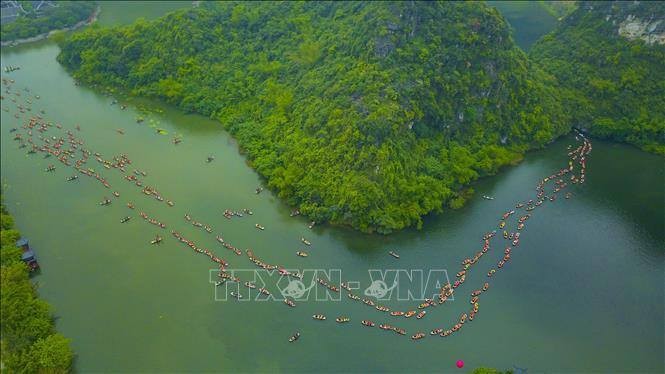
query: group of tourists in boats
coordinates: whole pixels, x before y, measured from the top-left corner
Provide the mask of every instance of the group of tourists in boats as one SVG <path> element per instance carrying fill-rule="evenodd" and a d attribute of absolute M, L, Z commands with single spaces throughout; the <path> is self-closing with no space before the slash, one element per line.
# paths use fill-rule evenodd
<path fill-rule="evenodd" d="M 247 208 L 244 208 L 240 211 L 234 211 L 229 209 L 225 209 L 223 213 L 224 217 L 228 219 L 230 219 L 234 217 L 242 217 L 246 214 L 247 215 L 253 215 L 253 211 Z"/>
<path fill-rule="evenodd" d="M 186 213 L 184 217 L 186 221 L 191 222 L 191 224 L 195 227 L 202 228 L 207 232 L 211 234 L 213 230 L 211 226 L 192 219 L 191 215 L 187 214 Z"/>
<path fill-rule="evenodd" d="M 164 229 L 166 228 L 166 224 L 157 220 L 157 219 L 149 217 L 145 212 L 140 212 L 139 214 L 142 218 L 148 222 L 161 228 Z"/>
<path fill-rule="evenodd" d="M 514 208 L 501 215 L 498 225 L 502 235 L 493 230 L 482 236 L 481 245 L 474 255 L 464 259 L 452 283 L 446 281 L 433 298 L 405 310 L 392 310 L 367 298 L 363 302 L 385 316 L 422 319 L 427 315 L 430 308 L 442 305 L 452 298 L 456 290 L 464 284 L 470 271 L 493 248 L 492 241 L 503 239 L 506 243 L 498 253 L 499 261 L 487 273 L 488 278 L 494 277 L 498 270 L 503 269 L 520 243 L 520 234 L 525 231 L 527 222 L 535 210 L 546 202 L 555 202 L 558 194 L 571 185 L 585 183 L 586 159 L 593 147 L 584 134 L 576 133 L 581 142 L 579 146 L 570 149 L 568 166 L 537 182 L 535 198 L 517 203 Z M 95 178 L 106 188 L 110 188 L 109 181 L 98 172 L 86 165 L 91 155 L 107 170 L 115 169 L 124 174 L 125 179 L 141 188 L 145 195 L 174 206 L 173 201 L 165 199 L 154 187 L 143 186 L 142 179 L 148 174 L 136 169 L 131 174 L 125 171 L 132 162 L 124 153 L 106 160 L 98 152 L 94 153 L 84 147 L 83 139 L 75 135 L 73 131 L 64 129 L 62 125 L 49 123 L 39 115 L 32 115 L 21 127 L 21 134 L 16 127 L 10 130 L 21 149 L 30 146 L 29 154 L 42 152 L 45 158 L 53 156 L 65 166 L 73 166 L 81 174 Z M 477 316 L 481 297 L 489 288 L 490 282 L 483 282 L 482 286 L 471 291 L 469 297 L 470 309 L 459 314 L 449 326 L 443 326 L 432 329 L 429 335 L 449 336 L 461 330 L 463 326 Z M 236 282 L 240 284 L 241 280 L 227 271 L 228 263 L 209 250 L 198 246 L 172 229 L 173 237 L 196 252 L 208 256 L 219 269 L 219 280 L 214 283 L 218 286 L 226 282 Z M 284 266 L 265 263 L 248 248 L 245 252 L 250 261 L 260 268 L 277 271 L 282 276 L 302 279 L 302 274 L 287 270 Z M 239 257 L 243 252 L 217 235 L 216 240 Z M 339 288 L 330 282 L 317 277 L 317 284 L 333 292 L 339 292 Z M 252 215 L 251 210 L 233 211 L 225 209 L 224 217 L 241 217 L 245 214 Z M 258 288 L 253 282 L 245 281 L 244 286 L 265 295 L 271 294 L 265 287 Z M 379 327 L 384 330 L 394 331 L 400 335 L 406 335 L 406 331 L 382 322 Z M 185 219 L 197 227 L 201 227 L 212 233 L 212 227 L 193 220 L 186 214 Z M 165 224 L 147 216 L 144 212 L 140 212 L 141 218 L 165 229 Z M 339 285 L 347 290 L 349 299 L 358 301 L 362 298 L 352 293 L 346 282 Z M 64 131 L 64 136 L 45 136 L 54 128 Z M 17 114 L 18 118 L 31 111 L 29 106 L 21 106 Z M 423 332 L 417 332 L 410 337 L 414 340 L 420 340 L 427 335 Z M 372 320 L 364 319 L 360 323 L 371 328 L 376 325 Z M 284 304 L 295 308 L 295 301 L 285 297 Z M 163 239 L 158 235 L 149 243 L 158 245 Z M 350 321 L 349 317 L 337 317 L 336 322 L 343 323 Z M 288 339 L 295 342 L 301 335 L 298 331 Z M 325 315 L 317 314 L 312 318 L 325 321 Z M 308 246 L 312 244 L 302 236 L 299 241 Z M 237 290 L 231 294 L 238 299 L 243 297 Z M 308 257 L 307 252 L 297 251 L 299 257 Z M 106 198 L 99 204 L 108 205 L 112 200 Z M 566 191 L 564 197 L 569 200 L 573 193 Z M 46 170 L 55 172 L 55 165 L 51 164 Z M 301 212 L 297 209 L 290 213 L 296 217 Z M 400 258 L 396 252 L 389 251 L 390 256 Z M 70 181 L 77 179 L 78 174 L 66 179 Z M 132 217 L 127 216 L 119 221 L 126 222 Z M 135 204 L 127 202 L 128 208 L 133 209 Z M 255 224 L 256 229 L 264 230 L 263 226 Z M 255 192 L 260 193 L 264 188 L 258 187 Z M 75 130 L 81 131 L 80 126 L 76 125 Z M 112 195 L 120 197 L 116 190 Z M 487 196 L 483 196 L 488 200 L 495 200 Z M 314 221 L 308 227 L 313 227 Z"/>
<path fill-rule="evenodd" d="M 198 247 L 193 241 L 187 239 L 175 230 L 171 231 L 172 236 L 181 242 L 185 244 L 197 253 L 204 254 L 210 258 L 213 262 L 219 265 L 220 272 L 225 269 L 228 265 L 226 261 L 221 258 L 217 257 L 213 252 L 207 249 Z"/>
<path fill-rule="evenodd" d="M 439 291 L 438 302 L 428 299 L 417 307 L 422 311 L 411 310 L 406 312 L 396 310 L 389 313 L 395 317 L 403 316 L 407 318 L 414 316 L 418 319 L 425 317 L 425 308 L 443 304 L 453 296 L 455 290 L 465 282 L 468 271 L 490 250 L 491 242 L 496 236 L 496 230 L 482 235 L 482 248 L 472 257 L 462 260 L 462 267 L 457 274 L 453 284 L 446 282 Z M 567 169 L 562 169 L 558 172 L 540 181 L 537 186 L 537 199 L 518 203 L 514 209 L 523 209 L 528 212 L 541 205 L 544 200 L 555 201 L 557 193 L 568 186 L 563 177 L 574 170 L 572 162 Z M 453 324 L 449 328 L 439 327 L 430 331 L 430 335 L 437 335 L 445 337 L 460 331 L 465 324 L 474 320 L 478 313 L 481 294 L 487 291 L 491 285 L 485 281 L 481 287 L 471 292 L 469 301 L 472 308 L 467 312 L 461 313 Z M 510 244 L 504 248 L 501 258 L 495 268 L 490 269 L 486 276 L 491 277 L 509 261 L 513 248 L 519 245 L 520 233 L 525 227 L 527 219 L 531 218 L 531 213 L 519 215 L 516 221 L 516 232 L 503 231 L 503 237 Z M 591 143 L 581 134 L 577 135 L 583 139 L 583 144 L 570 154 L 573 160 L 577 160 L 581 168 L 579 177 L 572 175 L 569 180 L 580 183 L 586 166 L 584 162 L 586 156 L 591 150 Z M 518 212 L 510 210 L 503 214 L 499 223 L 499 229 L 507 228 L 507 220 Z M 375 307 L 379 311 L 390 310 L 386 307 L 379 306 L 369 299 L 362 299 L 364 304 Z M 420 340 L 427 335 L 423 332 L 417 332 L 410 337 L 414 340 Z M 387 323 L 383 323 L 378 326 L 382 329 L 396 331 L 394 327 Z M 548 182 L 552 182 L 554 186 L 548 197 L 545 188 Z M 370 320 L 361 320 L 363 326 L 374 327 L 375 323 Z M 349 291 L 348 295 L 351 300 L 359 300 L 361 298 Z M 317 278 L 319 284 L 329 287 L 329 283 Z M 341 287 L 350 290 L 345 282 L 341 282 Z M 572 196 L 569 191 L 565 198 Z"/>

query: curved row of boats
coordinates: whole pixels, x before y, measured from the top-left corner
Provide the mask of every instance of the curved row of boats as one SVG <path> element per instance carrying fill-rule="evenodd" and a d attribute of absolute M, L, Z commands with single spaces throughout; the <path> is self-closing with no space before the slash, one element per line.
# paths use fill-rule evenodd
<path fill-rule="evenodd" d="M 575 138 L 582 141 L 576 148 L 569 148 L 569 166 L 537 182 L 535 199 L 515 203 L 514 208 L 502 214 L 497 225 L 502 232 L 498 235 L 497 230 L 485 233 L 482 237 L 479 248 L 473 255 L 463 259 L 452 283 L 445 279 L 437 294 L 410 308 L 403 310 L 394 310 L 384 305 L 378 305 L 373 300 L 355 295 L 344 281 L 338 286 L 318 277 L 315 284 L 333 292 L 340 292 L 339 286 L 348 291 L 348 300 L 361 301 L 375 311 L 391 317 L 423 319 L 428 313 L 426 309 L 445 304 L 466 281 L 471 270 L 486 256 L 491 253 L 497 241 L 502 239 L 505 243 L 498 252 L 498 261 L 485 275 L 490 279 L 509 262 L 513 253 L 520 244 L 521 235 L 535 210 L 547 202 L 555 202 L 559 193 L 573 184 L 585 183 L 586 157 L 592 149 L 591 142 L 579 132 Z M 72 131 L 46 121 L 39 115 L 33 115 L 20 127 L 24 130 L 14 136 L 20 147 L 31 146 L 29 153 L 43 152 L 46 157 L 55 156 L 63 165 L 72 167 L 80 173 L 98 180 L 105 188 L 111 188 L 109 181 L 97 171 L 86 165 L 92 155 L 106 170 L 117 170 L 124 175 L 124 179 L 140 188 L 143 195 L 166 203 L 170 208 L 176 204 L 162 196 L 156 188 L 144 185 L 143 178 L 147 177 L 147 172 L 136 169 L 127 173 L 128 166 L 133 163 L 126 154 L 120 154 L 106 161 L 100 153 L 92 152 L 84 147 L 84 141 Z M 270 295 L 270 291 L 262 287 L 257 289 L 256 285 L 248 281 L 244 282 L 227 270 L 230 264 L 210 250 L 198 245 L 175 230 L 170 230 L 173 237 L 197 253 L 206 255 L 219 269 L 219 280 L 215 282 L 216 287 L 228 282 L 244 284 L 250 291 L 255 289 L 261 294 Z M 478 313 L 480 299 L 490 286 L 489 281 L 485 281 L 469 293 L 470 310 L 461 313 L 447 326 L 442 326 L 432 329 L 429 334 L 446 337 L 457 332 L 467 323 L 474 320 Z M 251 249 L 247 249 L 244 253 L 251 262 L 261 269 L 276 270 L 281 276 L 302 279 L 302 274 L 289 271 L 282 265 L 268 263 L 260 259 Z M 242 250 L 226 241 L 219 234 L 215 239 L 224 247 L 238 256 L 243 256 Z M 213 226 L 193 220 L 187 213 L 184 220 L 210 233 L 214 231 Z M 251 210 L 232 211 L 227 208 L 222 215 L 227 218 L 254 214 Z M 378 328 L 394 332 L 398 335 L 406 335 L 406 330 L 381 322 Z M 140 216 L 146 221 L 163 229 L 168 225 L 140 211 Z M 46 133 L 54 129 L 63 130 L 64 135 L 47 137 Z M 419 340 L 428 335 L 424 332 L 419 331 L 410 336 L 414 340 Z M 367 327 L 375 327 L 376 323 L 369 319 L 362 319 L 361 324 Z M 29 112 L 31 108 L 21 106 L 16 119 Z M 295 299 L 285 298 L 284 303 L 291 308 L 296 306 Z M 350 322 L 350 317 L 341 316 L 335 319 L 340 324 Z M 312 319 L 322 321 L 326 319 L 324 314 L 315 314 Z M 302 236 L 299 242 L 311 247 L 311 242 Z M 239 291 L 233 291 L 232 296 L 238 299 L 243 298 Z M 157 244 L 163 240 L 157 235 L 150 243 Z M 288 341 L 296 341 L 301 335 L 296 332 Z M 296 251 L 297 256 L 307 257 L 308 253 L 304 251 Z M 111 199 L 106 198 L 99 204 L 106 205 L 111 204 Z M 119 220 L 123 223 L 130 221 L 131 215 Z M 127 207 L 134 210 L 134 203 L 128 201 Z M 389 251 L 390 256 L 400 258 L 396 252 Z M 55 165 L 49 165 L 47 171 L 55 171 Z M 567 191 L 564 196 L 567 200 L 573 194 Z M 66 180 L 71 181 L 78 179 L 76 174 Z M 254 224 L 257 229 L 264 230 L 265 226 Z M 300 212 L 296 210 L 290 215 L 297 216 Z M 82 129 L 77 125 L 75 129 L 79 133 Z M 263 188 L 257 188 L 256 193 L 260 193 Z M 120 197 L 119 193 L 113 193 L 116 198 Z M 2 80 L 7 87 L 8 81 Z M 9 86 L 5 93 L 10 93 Z M 11 132 L 18 132 L 15 127 Z"/>

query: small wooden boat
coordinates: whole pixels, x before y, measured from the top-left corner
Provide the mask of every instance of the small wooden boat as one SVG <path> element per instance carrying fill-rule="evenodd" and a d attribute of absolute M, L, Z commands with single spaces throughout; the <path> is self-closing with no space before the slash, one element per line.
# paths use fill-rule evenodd
<path fill-rule="evenodd" d="M 295 307 L 296 306 L 295 302 L 291 301 L 293 300 L 288 299 L 284 299 L 284 303 L 289 306 L 291 307 Z"/>
<path fill-rule="evenodd" d="M 350 318 L 346 317 L 337 317 L 336 320 L 337 323 L 345 323 L 350 321 Z"/>
<path fill-rule="evenodd" d="M 442 333 L 444 331 L 443 328 L 439 328 L 432 330 L 430 333 L 430 335 L 438 335 Z"/>
<path fill-rule="evenodd" d="M 108 198 L 104 198 L 106 199 L 99 203 L 99 204 L 103 206 L 111 204 L 111 200 L 108 199 Z"/>
<path fill-rule="evenodd" d="M 67 177 L 67 181 L 72 181 L 78 179 L 78 175 L 74 175 L 68 178 Z"/>
<path fill-rule="evenodd" d="M 229 294 L 237 299 L 242 299 L 243 297 L 242 295 L 233 291 Z"/>
<path fill-rule="evenodd" d="M 119 221 L 122 223 L 128 222 L 128 221 L 132 218 L 128 216 L 126 217 L 125 217 Z"/>
<path fill-rule="evenodd" d="M 300 335 L 300 334 L 301 333 L 297 332 L 289 338 L 289 342 L 294 342 L 299 339 Z"/>
<path fill-rule="evenodd" d="M 313 319 L 318 320 L 326 320 L 326 317 L 324 315 L 320 314 L 315 314 L 314 316 L 313 314 Z"/>
<path fill-rule="evenodd" d="M 375 323 L 369 320 L 363 320 L 361 321 L 362 325 L 369 327 L 374 327 L 375 325 Z"/>
<path fill-rule="evenodd" d="M 425 333 L 421 332 L 419 332 L 411 336 L 412 341 L 413 340 L 417 340 L 421 339 L 426 336 Z"/>
<path fill-rule="evenodd" d="M 296 254 L 301 257 L 308 257 L 308 253 L 301 251 L 297 251 Z"/>
<path fill-rule="evenodd" d="M 261 225 L 257 224 L 255 224 L 255 227 L 260 230 L 265 230 L 265 227 Z"/>
<path fill-rule="evenodd" d="M 311 244 L 310 242 L 303 237 L 301 237 L 301 242 L 302 242 L 307 245 L 310 246 Z"/>
<path fill-rule="evenodd" d="M 393 331 L 401 335 L 406 335 L 406 331 L 404 329 L 400 328 L 393 327 Z"/>
<path fill-rule="evenodd" d="M 160 236 L 156 236 L 153 240 L 151 240 L 150 244 L 157 244 L 161 243 L 162 239 Z"/>
<path fill-rule="evenodd" d="M 394 258 L 399 259 L 400 257 L 397 253 L 393 251 L 389 251 L 389 255 L 393 256 Z"/>

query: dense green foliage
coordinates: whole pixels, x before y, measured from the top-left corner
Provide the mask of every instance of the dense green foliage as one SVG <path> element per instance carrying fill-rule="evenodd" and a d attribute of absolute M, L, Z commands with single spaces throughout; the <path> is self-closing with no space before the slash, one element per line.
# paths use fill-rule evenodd
<path fill-rule="evenodd" d="M 515 161 L 527 149 L 542 146 L 569 129 L 554 93 L 547 87 L 548 77 L 530 64 L 523 52 L 516 47 L 499 12 L 480 3 L 450 2 L 342 2 L 290 2 L 286 3 L 207 3 L 199 8 L 176 11 L 156 21 L 106 29 L 92 27 L 64 41 L 58 60 L 82 81 L 128 89 L 134 94 L 162 98 L 187 110 L 215 117 L 236 137 L 255 168 L 283 198 L 317 221 L 349 224 L 364 231 L 387 232 L 423 222 L 420 216 L 447 206 L 460 207 L 468 193 L 462 188 L 480 176 L 495 173 L 499 167 Z"/>
<path fill-rule="evenodd" d="M 0 268 L 0 330 L 2 337 L 2 362 L 10 372 L 49 372 L 62 373 L 70 371 L 73 358 L 73 353 L 66 338 L 55 332 L 49 306 L 47 303 L 37 298 L 37 293 L 29 278 L 28 268 L 21 260 L 21 249 L 16 248 L 15 244 L 20 235 L 13 227 L 13 219 L 2 205 L 1 212 L 1 219 L 2 225 L 0 245 L 1 262 Z"/>
<path fill-rule="evenodd" d="M 0 34 L 2 42 L 32 37 L 52 31 L 72 26 L 79 22 L 87 19 L 93 12 L 96 5 L 94 2 L 86 1 L 56 1 L 57 7 L 44 6 L 40 12 L 35 12 L 31 10 L 32 5 L 30 1 L 25 1 L 23 6 L 27 14 L 20 13 L 21 15 L 17 20 L 2 26 Z"/>
<path fill-rule="evenodd" d="M 473 374 L 511 374 L 514 372 L 511 370 L 502 371 L 494 368 L 490 368 L 480 367 L 475 369 L 470 373 Z"/>
<path fill-rule="evenodd" d="M 577 7 L 577 1 L 571 0 L 550 1 L 548 0 L 540 0 L 539 2 L 544 9 L 554 17 L 557 19 L 563 18 L 573 12 Z"/>
<path fill-rule="evenodd" d="M 568 16 L 555 31 L 541 39 L 531 50 L 530 56 L 547 71 L 557 78 L 565 106 L 572 116 L 573 125 L 589 131 L 592 135 L 632 143 L 649 151 L 665 154 L 665 45 L 656 43 L 648 44 L 640 39 L 631 40 L 619 34 L 618 28 L 630 16 L 654 24 L 660 20 L 651 33 L 665 33 L 665 2 L 583 2 L 577 11 Z"/>

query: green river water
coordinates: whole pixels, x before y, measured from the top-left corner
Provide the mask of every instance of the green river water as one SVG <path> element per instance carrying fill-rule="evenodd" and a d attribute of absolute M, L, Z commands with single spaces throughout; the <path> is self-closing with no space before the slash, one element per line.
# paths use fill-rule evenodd
<path fill-rule="evenodd" d="M 517 45 L 526 51 L 542 36 L 553 29 L 557 24 L 557 20 L 541 5 L 539 1 L 487 1 L 488 4 L 498 9 L 510 24 L 513 31 L 513 37 Z"/>
<path fill-rule="evenodd" d="M 475 184 L 476 196 L 462 209 L 427 218 L 423 230 L 407 230 L 391 236 L 364 235 L 348 229 L 324 226 L 308 229 L 306 219 L 289 217 L 290 208 L 268 191 L 253 193 L 262 180 L 246 163 L 234 140 L 213 121 L 149 101 L 116 97 L 129 107 L 123 111 L 110 98 L 89 87 L 79 86 L 55 60 L 59 48 L 49 41 L 2 50 L 2 65 L 18 65 L 22 69 L 2 76 L 16 80 L 14 88 L 28 87 L 42 99 L 33 99 L 33 111 L 45 109 L 45 118 L 70 128 L 79 123 L 88 148 L 109 156 L 126 152 L 135 167 L 149 172 L 144 181 L 175 201 L 175 208 L 144 196 L 115 170 L 103 170 L 121 197 L 105 208 L 97 203 L 111 192 L 89 177 L 66 183 L 73 171 L 40 154 L 29 155 L 13 141 L 8 129 L 18 126 L 13 103 L 3 100 L 1 135 L 2 186 L 6 204 L 37 254 L 42 270 L 35 278 L 41 296 L 53 305 L 59 331 L 71 339 L 77 358 L 74 366 L 79 372 L 324 371 L 370 371 L 427 372 L 456 371 L 455 360 L 464 359 L 466 367 L 528 368 L 530 372 L 664 372 L 664 365 L 665 173 L 663 158 L 623 145 L 594 140 L 585 185 L 572 185 L 573 198 L 546 204 L 532 215 L 509 264 L 492 279 L 490 290 L 482 296 L 480 314 L 459 333 L 447 338 L 429 337 L 417 342 L 388 332 L 361 327 L 359 320 L 387 321 L 412 333 L 451 324 L 468 306 L 468 293 L 480 285 L 498 253 L 482 261 L 470 274 L 457 299 L 430 311 L 422 321 L 384 316 L 361 303 L 349 301 L 301 302 L 293 310 L 280 302 L 215 301 L 215 288 L 211 281 L 212 263 L 171 238 L 169 233 L 139 219 L 137 212 L 143 210 L 229 261 L 232 268 L 254 269 L 245 257 L 236 257 L 213 239 L 217 233 L 241 249 L 252 248 L 264 261 L 302 269 L 341 269 L 342 280 L 359 280 L 361 291 L 371 283 L 368 269 L 448 269 L 452 280 L 461 260 L 479 250 L 482 234 L 495 229 L 501 214 L 522 200 L 532 198 L 537 181 L 566 165 L 566 146 L 574 141 L 570 135 L 543 150 L 527 154 L 522 163 Z M 226 220 L 222 215 L 223 208 L 235 209 L 252 208 L 254 216 Z M 185 212 L 215 228 L 211 235 L 183 221 Z M 295 256 L 302 235 L 312 241 L 308 259 Z M 415 302 L 389 301 L 385 305 L 403 309 Z M 160 247 L 147 244 L 159 232 L 165 239 Z M 344 314 L 353 320 L 348 324 L 335 324 L 334 317 Z M 136 107 L 160 109 L 161 113 L 139 114 Z M 303 335 L 291 345 L 286 339 L 296 330 Z M 326 313 L 328 321 L 312 321 L 311 314 Z M 178 133 L 184 141 L 176 147 L 169 141 Z M 137 203 L 136 212 L 124 207 L 127 200 Z M 49 163 L 57 164 L 55 173 L 43 172 Z M 398 261 L 386 254 L 395 249 L 402 256 Z M 154 127 L 164 128 L 169 134 L 156 136 Z M 134 217 L 127 224 L 118 223 L 126 214 Z M 146 116 L 144 124 L 135 124 L 136 115 Z M 204 161 L 208 154 L 217 157 L 211 164 Z M 254 223 L 265 225 L 265 231 L 255 230 Z M 482 200 L 481 195 L 492 195 L 496 200 Z M 279 290 L 267 282 L 273 294 Z"/>

